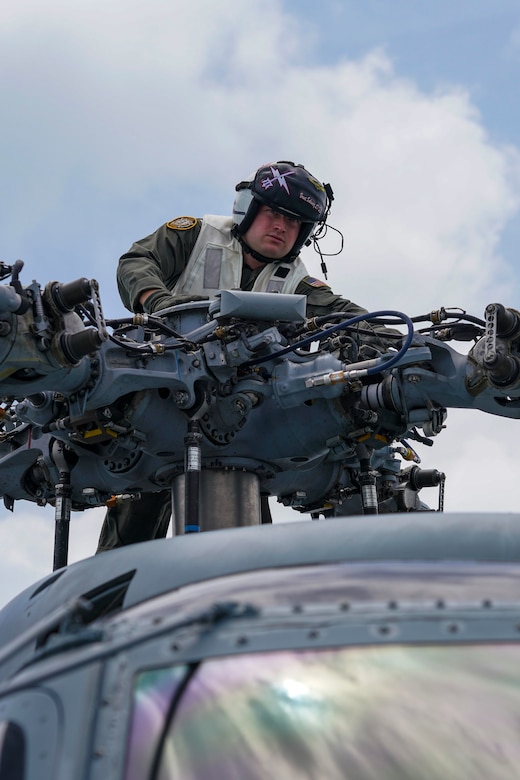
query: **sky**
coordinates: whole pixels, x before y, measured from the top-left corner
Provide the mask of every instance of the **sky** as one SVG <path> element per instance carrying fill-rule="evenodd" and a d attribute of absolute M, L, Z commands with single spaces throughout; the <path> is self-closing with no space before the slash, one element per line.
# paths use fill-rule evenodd
<path fill-rule="evenodd" d="M 328 260 L 329 282 L 335 291 L 371 310 L 392 308 L 414 316 L 442 307 L 460 307 L 480 318 L 490 301 L 520 308 L 520 268 L 517 249 L 520 236 L 520 9 L 517 0 L 324 0 L 189 0 L 3 0 L 0 16 L 0 261 L 24 260 L 21 283 L 67 281 L 83 276 L 99 280 L 105 317 L 124 314 L 115 283 L 116 260 L 136 240 L 178 215 L 230 214 L 235 184 L 268 160 L 288 159 L 303 163 L 318 179 L 332 183 L 335 199 L 329 222 L 346 237 L 342 255 Z M 520 422 L 463 410 L 449 412 L 447 428 L 423 456 L 423 466 L 446 472 L 446 510 L 517 511 L 516 446 Z M 18 501 L 13 513 L 0 509 L 0 606 L 52 570 L 53 510 Z M 94 554 L 104 510 L 73 513 L 70 542 L 70 562 Z M 318 258 L 308 249 L 303 257 L 311 275 L 321 276 Z M 273 504 L 276 522 L 289 521 L 296 513 Z M 422 495 L 435 506 L 436 495 Z"/>

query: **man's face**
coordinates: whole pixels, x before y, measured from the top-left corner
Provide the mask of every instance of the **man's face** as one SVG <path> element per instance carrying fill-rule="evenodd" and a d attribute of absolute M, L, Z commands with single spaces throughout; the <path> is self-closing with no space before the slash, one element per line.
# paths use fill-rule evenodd
<path fill-rule="evenodd" d="M 250 228 L 244 235 L 245 242 L 255 251 L 273 260 L 281 259 L 288 254 L 294 245 L 299 234 L 301 222 L 277 212 L 262 204 Z"/>

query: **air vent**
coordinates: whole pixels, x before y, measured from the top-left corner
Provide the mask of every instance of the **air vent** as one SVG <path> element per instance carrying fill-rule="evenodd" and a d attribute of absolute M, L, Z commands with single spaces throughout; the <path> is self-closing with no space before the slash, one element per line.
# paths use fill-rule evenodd
<path fill-rule="evenodd" d="M 97 619 L 118 611 L 123 607 L 124 600 L 128 588 L 136 572 L 135 569 L 112 580 L 108 581 L 86 593 L 82 594 L 82 598 L 90 603 L 91 608 L 83 621 L 84 625 L 90 623 Z"/>

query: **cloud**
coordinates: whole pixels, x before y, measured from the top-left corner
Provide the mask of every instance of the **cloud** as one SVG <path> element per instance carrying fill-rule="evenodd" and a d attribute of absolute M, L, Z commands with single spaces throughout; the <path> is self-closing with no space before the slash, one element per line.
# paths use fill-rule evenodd
<path fill-rule="evenodd" d="M 0 548 L 2 552 L 0 556 L 0 608 L 19 593 L 50 573 L 53 566 L 54 534 L 54 511 L 50 506 L 45 509 L 32 507 L 29 503 L 24 504 L 17 502 L 14 513 L 2 511 L 0 518 Z M 104 511 L 97 508 L 84 513 L 73 513 L 70 526 L 69 551 L 69 564 L 95 554 Z"/>
<path fill-rule="evenodd" d="M 461 306 L 481 317 L 484 305 L 494 299 L 514 305 L 510 297 L 518 282 L 511 264 L 501 254 L 500 240 L 505 226 L 518 215 L 520 186 L 518 149 L 493 143 L 468 91 L 458 84 L 424 92 L 409 78 L 405 79 L 382 49 L 369 50 L 360 58 L 320 64 L 314 46 L 321 29 L 277 0 L 166 1 L 77 0 L 73 3 L 6 0 L 0 32 L 0 95 L 3 111 L 0 135 L 3 184 L 0 218 L 1 250 L 38 258 L 39 267 L 28 266 L 28 274 L 44 284 L 50 279 L 84 275 L 99 277 L 107 317 L 114 313 L 114 262 L 132 241 L 178 213 L 229 213 L 236 182 L 267 159 L 294 159 L 334 186 L 336 196 L 330 222 L 346 236 L 343 255 L 328 260 L 331 285 L 337 291 L 369 308 L 398 308 L 414 316 L 440 306 Z M 463 463 L 482 462 L 486 434 L 499 431 L 506 457 L 501 471 L 508 473 L 507 458 L 513 454 L 514 421 L 507 426 L 476 413 L 459 425 L 456 411 L 435 449 L 456 430 L 436 467 L 455 470 L 454 506 L 462 505 L 468 483 L 473 500 L 481 483 Z M 34 539 L 44 544 L 30 508 L 18 512 L 0 521 L 0 534 L 11 533 L 13 549 L 21 527 L 35 529 Z M 35 560 L 34 579 L 41 575 L 41 560 L 32 544 L 25 560 L 16 559 L 18 569 L 26 571 Z M 311 273 L 321 277 L 318 259 L 309 250 L 305 256 Z M 514 505 L 511 491 L 499 495 L 502 508 Z M 335 249 L 333 234 L 323 245 Z M 91 541 L 81 551 L 93 550 Z"/>
<path fill-rule="evenodd" d="M 313 95 L 312 103 L 322 129 L 316 128 L 313 137 L 323 137 L 326 142 L 319 146 L 319 168 L 330 171 L 337 197 L 331 219 L 345 234 L 345 251 L 343 257 L 330 263 L 333 286 L 348 292 L 353 286 L 366 293 L 365 305 L 374 297 L 380 303 L 384 294 L 387 305 L 410 306 L 410 290 L 415 290 L 412 300 L 426 306 L 482 306 L 491 286 L 503 293 L 512 274 L 498 250 L 501 231 L 518 210 L 519 178 L 519 158 L 517 149 L 495 147 L 490 141 L 468 94 L 459 88 L 432 94 L 421 93 L 414 84 L 397 76 L 390 61 L 382 52 L 373 52 L 361 61 L 336 65 Z M 297 142 L 303 144 L 308 127 L 302 122 L 297 133 Z"/>
<path fill-rule="evenodd" d="M 321 177 L 331 181 L 337 194 L 332 220 L 345 233 L 346 249 L 341 259 L 329 262 L 335 287 L 355 297 L 407 306 L 410 288 L 420 289 L 425 305 L 481 305 L 490 286 L 506 292 L 511 271 L 497 252 L 501 231 L 518 210 L 519 160 L 517 149 L 493 146 L 467 92 L 458 86 L 431 93 L 422 92 L 410 79 L 401 78 L 384 52 L 376 50 L 355 61 L 342 61 L 325 66 L 315 60 L 310 33 L 280 2 L 210 3 L 200 0 L 188 5 L 156 1 L 146 4 L 79 2 L 69 5 L 54 3 L 44 14 L 41 5 L 10 5 L 0 58 L 15 65 L 16 77 L 3 87 L 7 118 L 0 130 L 5 145 L 19 150 L 8 165 L 15 183 L 11 227 L 26 217 L 27 203 L 38 202 L 30 212 L 39 225 L 65 211 L 74 181 L 82 183 L 96 200 L 142 203 L 155 188 L 170 190 L 172 205 L 180 209 L 185 199 L 198 202 L 203 211 L 229 210 L 235 181 L 267 159 L 296 157 Z M 84 223 L 84 213 L 72 215 L 73 222 Z M 171 214 L 157 213 L 157 225 Z M 360 274 L 360 264 L 374 273 Z"/>

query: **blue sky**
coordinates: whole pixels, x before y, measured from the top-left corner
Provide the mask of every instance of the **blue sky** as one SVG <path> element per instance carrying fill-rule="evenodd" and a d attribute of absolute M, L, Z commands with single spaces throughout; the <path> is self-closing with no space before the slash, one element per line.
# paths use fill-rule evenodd
<path fill-rule="evenodd" d="M 494 300 L 520 308 L 518 241 L 520 237 L 520 136 L 518 88 L 520 81 L 520 9 L 516 0 L 362 0 L 218 0 L 138 0 L 24 0 L 4 0 L 0 14 L 0 260 L 24 260 L 23 282 L 67 281 L 82 276 L 99 279 L 106 316 L 123 312 L 114 281 L 117 258 L 132 242 L 171 218 L 182 214 L 229 213 L 235 183 L 268 159 L 294 159 L 334 186 L 336 197 L 330 222 L 346 235 L 343 256 L 329 261 L 329 280 L 334 290 L 371 309 L 396 308 L 415 316 L 440 306 L 460 306 L 481 317 L 485 305 Z M 447 471 L 447 509 L 516 509 L 516 422 L 463 411 L 449 414 L 448 426 L 423 463 Z M 17 504 L 13 515 L 0 510 L 0 604 L 48 572 L 52 561 L 52 512 Z M 71 535 L 71 560 L 93 554 L 103 512 L 95 510 L 74 517 Z M 316 257 L 304 256 L 311 273 L 321 275 Z"/>

